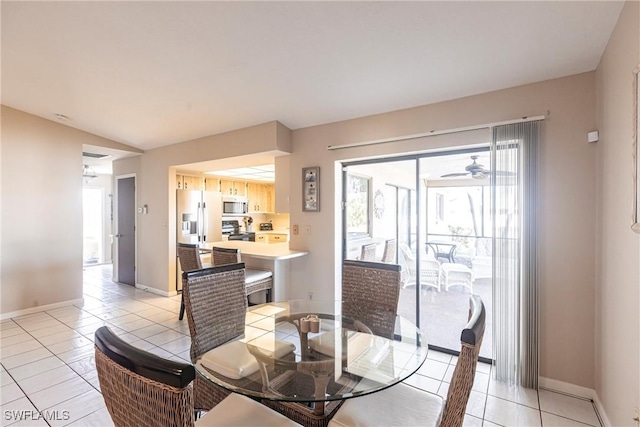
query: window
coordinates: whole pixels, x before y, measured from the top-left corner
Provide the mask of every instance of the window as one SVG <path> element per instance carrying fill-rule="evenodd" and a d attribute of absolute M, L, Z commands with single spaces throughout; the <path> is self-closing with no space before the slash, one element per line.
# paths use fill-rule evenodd
<path fill-rule="evenodd" d="M 353 174 L 348 174 L 347 183 L 347 195 L 346 199 L 347 207 L 347 233 L 352 236 L 357 235 L 371 235 L 371 222 L 370 218 L 371 206 L 371 178 Z"/>

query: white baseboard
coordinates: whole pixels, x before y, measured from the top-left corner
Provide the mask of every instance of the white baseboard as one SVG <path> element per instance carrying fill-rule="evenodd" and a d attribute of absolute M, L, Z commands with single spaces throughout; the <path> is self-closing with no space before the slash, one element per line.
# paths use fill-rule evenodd
<path fill-rule="evenodd" d="M 0 320 L 3 320 L 20 316 L 22 316 L 55 309 L 69 306 L 79 304 L 77 305 L 82 305 L 84 301 L 83 297 L 78 299 L 69 300 L 57 303 L 39 306 L 29 308 L 15 311 L 7 313 L 0 314 Z"/>
<path fill-rule="evenodd" d="M 155 288 L 147 286 L 141 284 L 137 284 L 134 286 L 138 289 L 162 296 L 169 297 L 177 295 L 177 291 L 165 291 Z"/>
<path fill-rule="evenodd" d="M 591 400 L 593 401 L 603 426 L 604 427 L 611 427 L 612 425 L 609 421 L 603 406 L 595 390 L 588 388 L 544 377 L 539 377 L 539 386 L 541 388 Z"/>

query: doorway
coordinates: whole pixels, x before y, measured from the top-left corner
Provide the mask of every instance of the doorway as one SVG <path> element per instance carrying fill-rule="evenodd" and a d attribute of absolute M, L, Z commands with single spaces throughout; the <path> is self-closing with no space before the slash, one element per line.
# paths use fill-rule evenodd
<path fill-rule="evenodd" d="M 361 259 L 364 246 L 375 245 L 375 260 L 382 260 L 385 240 L 394 239 L 398 242 L 394 262 L 402 266 L 402 284 L 398 308 L 399 314 L 420 326 L 431 348 L 456 354 L 460 347 L 460 332 L 467 322 L 470 293 L 479 294 L 485 303 L 487 311 L 487 326 L 480 357 L 492 359 L 491 315 L 492 290 L 491 223 L 491 194 L 488 177 L 474 176 L 465 168 L 474 161 L 470 156 L 478 156 L 476 162 L 483 161 L 486 169 L 490 168 L 489 146 L 479 146 L 472 149 L 361 161 L 343 164 L 344 235 L 343 259 Z M 476 278 L 476 271 L 481 265 L 482 269 Z"/>
<path fill-rule="evenodd" d="M 104 219 L 103 215 L 104 209 L 103 205 L 104 191 L 102 188 L 89 188 L 85 187 L 83 190 L 83 266 L 101 264 L 105 262 L 104 245 Z"/>
<path fill-rule="evenodd" d="M 114 280 L 120 283 L 135 286 L 136 280 L 136 274 L 135 270 L 136 262 L 136 249 L 135 226 L 136 215 L 135 204 L 135 176 L 117 177 L 117 201 L 116 248 L 116 268 L 117 276 Z"/>

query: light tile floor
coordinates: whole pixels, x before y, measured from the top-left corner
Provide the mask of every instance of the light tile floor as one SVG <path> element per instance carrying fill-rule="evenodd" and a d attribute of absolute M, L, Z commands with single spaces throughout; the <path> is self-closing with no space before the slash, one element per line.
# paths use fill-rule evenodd
<path fill-rule="evenodd" d="M 2 410 L 0 425 L 25 426 L 111 426 L 111 420 L 102 399 L 94 361 L 93 334 L 100 325 L 107 325 L 131 344 L 166 358 L 185 361 L 189 361 L 190 338 L 186 319 L 178 321 L 180 297 L 163 297 L 111 282 L 111 266 L 97 266 L 84 269 L 84 305 L 71 306 L 5 320 L 0 323 L 0 403 Z M 479 364 L 465 419 L 464 426 L 602 426 L 592 402 L 545 390 L 536 391 L 509 386 L 491 379 L 491 365 Z M 456 361 L 456 356 L 430 351 L 426 362 L 417 373 L 406 381 L 410 384 L 445 397 Z"/>

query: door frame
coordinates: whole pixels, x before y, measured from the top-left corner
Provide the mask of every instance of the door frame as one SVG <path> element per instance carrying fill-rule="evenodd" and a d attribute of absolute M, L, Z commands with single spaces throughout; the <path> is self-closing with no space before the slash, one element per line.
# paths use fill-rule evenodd
<path fill-rule="evenodd" d="M 118 213 L 119 198 L 118 181 L 121 179 L 134 178 L 134 206 L 137 205 L 137 177 L 136 173 L 129 173 L 131 174 L 118 175 L 114 177 L 114 205 L 113 209 L 114 213 L 114 228 L 112 236 L 113 242 L 113 260 L 112 258 L 113 268 L 112 276 L 114 282 L 119 282 L 118 272 L 119 262 L 119 241 L 116 235 L 119 234 Z M 137 242 L 137 234 L 138 230 L 136 213 L 134 211 L 134 283 L 134 287 L 137 286 L 138 280 L 137 257 L 137 251 L 138 247 Z"/>

